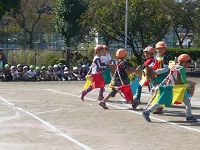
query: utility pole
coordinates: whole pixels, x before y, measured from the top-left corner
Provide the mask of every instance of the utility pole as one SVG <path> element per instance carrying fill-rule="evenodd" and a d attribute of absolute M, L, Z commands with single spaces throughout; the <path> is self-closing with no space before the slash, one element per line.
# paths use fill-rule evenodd
<path fill-rule="evenodd" d="M 126 0 L 126 10 L 125 23 L 125 50 L 127 47 L 127 38 L 128 32 L 127 34 L 128 30 L 128 0 Z"/>

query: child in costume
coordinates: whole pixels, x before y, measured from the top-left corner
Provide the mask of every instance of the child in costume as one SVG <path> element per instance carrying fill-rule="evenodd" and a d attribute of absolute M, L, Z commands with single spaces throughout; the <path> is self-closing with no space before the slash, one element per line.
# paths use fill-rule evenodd
<path fill-rule="evenodd" d="M 106 105 L 106 103 L 110 97 L 115 97 L 116 93 L 118 92 L 116 88 L 114 87 L 120 87 L 122 85 L 128 85 L 127 81 L 128 75 L 133 73 L 136 71 L 130 70 L 127 66 L 127 62 L 125 61 L 126 57 L 127 51 L 123 49 L 118 49 L 116 53 L 116 57 L 119 59 L 116 63 L 117 68 L 114 75 L 113 74 L 113 78 L 111 82 L 111 92 L 98 104 L 105 109 L 109 109 L 108 108 Z M 132 107 L 135 109 L 137 106 L 137 105 L 134 101 L 132 95 L 131 103 L 132 103 Z M 130 93 L 132 94 L 132 92 Z"/>
<path fill-rule="evenodd" d="M 101 61 L 101 62 L 106 68 L 104 69 L 107 69 L 109 64 L 113 61 L 112 57 L 111 56 L 108 52 L 108 47 L 105 45 L 101 46 L 104 48 L 104 54 L 100 57 Z"/>
<path fill-rule="evenodd" d="M 188 81 L 186 79 L 186 68 L 191 64 L 191 60 L 190 56 L 186 54 L 183 54 L 178 57 L 178 64 L 174 66 L 170 69 L 170 74 L 168 76 L 166 82 L 165 80 L 166 85 L 177 85 L 188 84 Z M 186 121 L 197 121 L 197 119 L 192 115 L 191 108 L 190 98 L 185 96 L 182 102 L 185 104 L 186 108 Z M 158 108 L 162 106 L 162 104 L 158 103 L 156 103 L 154 104 L 142 112 L 142 116 L 144 117 L 146 121 L 151 122 L 151 119 L 149 118 L 150 114 L 150 112 L 152 112 Z"/>
<path fill-rule="evenodd" d="M 141 92 L 142 90 L 142 86 L 150 86 L 150 78 L 148 74 L 149 74 L 148 69 L 149 71 L 149 65 L 151 65 L 154 61 L 154 57 L 155 49 L 153 47 L 149 46 L 147 47 L 143 50 L 143 51 L 145 58 L 146 59 L 143 65 L 142 70 L 143 78 L 144 76 L 145 80 L 143 84 L 144 85 L 140 85 L 137 90 L 136 97 L 133 99 L 138 102 L 136 103 L 140 103 Z"/>
<path fill-rule="evenodd" d="M 167 49 L 167 44 L 166 46 L 165 42 L 161 41 L 156 44 L 156 49 L 157 55 L 155 59 L 154 63 L 151 63 L 153 64 L 149 66 L 152 67 L 152 74 L 153 76 L 151 80 L 152 80 L 151 82 L 151 86 L 155 87 L 161 83 L 167 76 L 169 72 L 169 66 L 168 68 L 169 62 L 168 57 L 165 53 Z M 161 107 L 156 110 L 155 110 L 154 114 L 162 114 L 163 107 Z"/>
<path fill-rule="evenodd" d="M 103 50 L 104 50 L 102 46 L 103 45 L 97 45 L 94 49 L 94 50 L 96 54 L 96 55 L 93 59 L 93 64 L 92 62 L 91 68 L 88 73 L 93 79 L 92 78 L 93 82 L 93 85 L 88 87 L 86 90 L 82 91 L 81 96 L 82 101 L 84 101 L 84 99 L 85 95 L 91 91 L 95 88 L 96 88 L 95 86 L 95 82 L 96 82 L 94 78 L 97 75 L 101 74 L 102 70 L 103 67 L 101 62 L 100 57 L 101 56 L 103 55 Z M 103 76 L 102 78 L 102 86 L 100 86 L 99 94 L 98 99 L 100 100 L 104 98 L 103 96 L 104 88 L 105 84 L 104 83 Z"/>

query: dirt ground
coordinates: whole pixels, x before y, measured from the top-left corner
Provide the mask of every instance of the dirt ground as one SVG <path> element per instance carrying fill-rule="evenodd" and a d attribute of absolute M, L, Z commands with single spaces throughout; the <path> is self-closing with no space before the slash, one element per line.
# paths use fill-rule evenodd
<path fill-rule="evenodd" d="M 126 104 L 122 97 L 118 94 L 115 98 L 110 99 L 107 105 L 110 109 L 104 110 L 98 105 L 99 101 L 97 101 L 98 93 L 98 89 L 95 89 L 86 96 L 85 101 L 81 101 L 80 96 L 80 92 L 85 82 L 83 81 L 67 81 L 65 82 L 60 81 L 56 82 L 1 82 L 0 93 L 0 150 L 80 150 L 84 149 L 89 150 L 146 150 L 185 150 L 189 149 L 196 150 L 200 150 L 200 122 L 191 123 L 185 121 L 185 110 L 184 105 L 177 105 L 170 107 L 164 109 L 164 114 L 160 115 L 151 114 L 152 123 L 146 122 L 141 115 L 142 110 L 148 102 L 151 97 L 146 87 L 143 88 L 141 103 L 136 110 L 133 111 L 130 104 Z M 194 116 L 200 120 L 200 78 L 190 78 L 197 83 L 196 90 L 192 100 L 192 108 Z M 109 87 L 106 87 L 105 96 L 109 91 Z"/>

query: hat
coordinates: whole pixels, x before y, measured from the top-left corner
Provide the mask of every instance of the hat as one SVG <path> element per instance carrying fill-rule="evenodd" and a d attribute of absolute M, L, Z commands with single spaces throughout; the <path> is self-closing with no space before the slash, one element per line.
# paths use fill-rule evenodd
<path fill-rule="evenodd" d="M 96 52 L 103 49 L 102 45 L 98 45 L 94 48 L 95 52 Z"/>
<path fill-rule="evenodd" d="M 11 66 L 11 69 L 16 68 L 15 66 Z"/>
<path fill-rule="evenodd" d="M 57 68 L 58 68 L 58 65 L 56 64 L 52 67 Z"/>
<path fill-rule="evenodd" d="M 64 70 L 69 70 L 68 67 L 65 67 Z"/>
<path fill-rule="evenodd" d="M 19 63 L 17 66 L 18 69 L 18 67 L 22 67 L 21 63 L 20 65 Z"/>
<path fill-rule="evenodd" d="M 3 67 L 7 68 L 11 66 L 9 64 L 4 64 L 6 65 Z"/>
<path fill-rule="evenodd" d="M 191 60 L 191 57 L 187 54 L 181 54 L 178 58 L 178 62 L 182 62 Z"/>
<path fill-rule="evenodd" d="M 33 69 L 35 68 L 34 65 L 29 65 L 31 66 L 28 68 Z"/>
<path fill-rule="evenodd" d="M 155 53 L 155 49 L 153 47 L 149 46 L 147 47 L 142 51 L 144 52 Z"/>
<path fill-rule="evenodd" d="M 80 66 L 83 68 L 84 68 L 88 67 L 85 65 Z"/>
<path fill-rule="evenodd" d="M 28 66 L 24 66 L 23 69 L 29 68 L 28 67 Z"/>
<path fill-rule="evenodd" d="M 54 68 L 52 66 L 48 66 L 49 69 Z"/>
<path fill-rule="evenodd" d="M 36 70 L 40 70 L 40 67 L 38 66 L 36 66 Z"/>
<path fill-rule="evenodd" d="M 44 66 L 41 67 L 42 70 L 47 68 Z"/>
<path fill-rule="evenodd" d="M 78 70 L 78 67 L 75 66 L 74 68 L 73 66 L 73 70 Z"/>
<path fill-rule="evenodd" d="M 127 52 L 125 49 L 118 49 L 116 53 L 116 57 L 119 58 L 124 58 L 126 56 Z"/>
<path fill-rule="evenodd" d="M 64 65 L 61 63 L 59 63 L 59 65 Z"/>
<path fill-rule="evenodd" d="M 3 48 L 0 48 L 0 51 L 3 51 Z"/>
<path fill-rule="evenodd" d="M 159 48 L 167 48 L 167 46 L 165 42 L 163 41 L 159 41 L 156 45 L 156 49 Z"/>

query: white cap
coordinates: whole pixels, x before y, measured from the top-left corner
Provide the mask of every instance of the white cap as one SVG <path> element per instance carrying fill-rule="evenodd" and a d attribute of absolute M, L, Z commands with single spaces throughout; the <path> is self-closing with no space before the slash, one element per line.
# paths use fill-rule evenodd
<path fill-rule="evenodd" d="M 65 67 L 64 70 L 69 70 L 68 67 Z"/>
<path fill-rule="evenodd" d="M 57 68 L 58 68 L 58 65 L 56 64 L 52 67 Z"/>
<path fill-rule="evenodd" d="M 11 69 L 16 68 L 15 66 L 11 66 Z"/>
<path fill-rule="evenodd" d="M 73 70 L 77 70 L 79 68 L 77 67 L 73 67 Z"/>
<path fill-rule="evenodd" d="M 24 66 L 23 69 L 28 68 L 28 66 Z"/>

